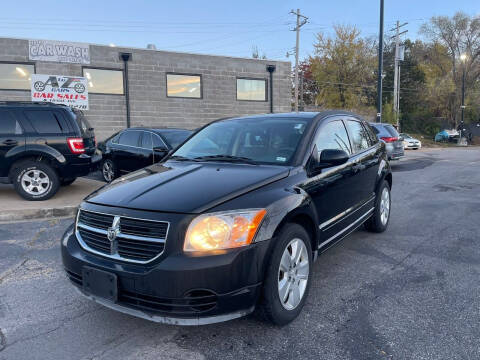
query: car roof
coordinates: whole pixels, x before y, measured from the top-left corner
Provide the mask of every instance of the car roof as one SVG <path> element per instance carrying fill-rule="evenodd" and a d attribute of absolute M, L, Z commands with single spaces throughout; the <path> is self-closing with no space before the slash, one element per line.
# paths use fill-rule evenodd
<path fill-rule="evenodd" d="M 260 114 L 247 116 L 232 117 L 220 119 L 217 121 L 228 120 L 243 120 L 262 119 L 266 119 L 270 118 L 275 119 L 303 119 L 310 120 L 317 119 L 319 120 L 328 117 L 338 115 L 346 115 L 351 116 L 357 118 L 361 118 L 360 116 L 354 113 L 342 110 L 325 110 L 327 111 L 315 112 L 299 112 L 277 113 Z"/>
<path fill-rule="evenodd" d="M 123 130 L 143 130 L 157 132 L 166 132 L 183 131 L 187 131 L 192 132 L 192 130 L 179 128 L 159 128 L 141 127 L 131 127 Z"/>
<path fill-rule="evenodd" d="M 22 107 L 28 106 L 31 107 L 46 107 L 44 106 L 50 107 L 54 107 L 67 108 L 69 107 L 63 104 L 57 104 L 49 102 L 44 102 L 14 101 L 0 101 L 0 106 Z"/>

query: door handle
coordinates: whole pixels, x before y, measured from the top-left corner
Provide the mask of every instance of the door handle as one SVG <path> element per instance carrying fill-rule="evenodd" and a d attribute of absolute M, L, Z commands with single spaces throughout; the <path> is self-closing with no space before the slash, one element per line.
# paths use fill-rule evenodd
<path fill-rule="evenodd" d="M 18 141 L 9 139 L 8 139 L 4 141 L 3 140 L 3 144 L 9 146 L 13 145 L 17 145 L 18 143 Z"/>

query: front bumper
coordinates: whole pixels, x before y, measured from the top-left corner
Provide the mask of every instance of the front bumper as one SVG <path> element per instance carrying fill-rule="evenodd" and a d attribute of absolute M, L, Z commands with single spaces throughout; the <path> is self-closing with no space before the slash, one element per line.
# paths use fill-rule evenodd
<path fill-rule="evenodd" d="M 243 316 L 253 311 L 260 294 L 264 271 L 265 257 L 270 241 L 265 241 L 240 249 L 231 250 L 219 255 L 205 256 L 193 256 L 182 253 L 164 254 L 150 264 L 133 264 L 107 258 L 87 252 L 79 244 L 71 226 L 62 239 L 62 259 L 67 276 L 80 293 L 88 298 L 114 310 L 157 322 L 181 325 L 199 325 L 225 321 Z M 118 280 L 118 296 L 115 302 L 88 293 L 83 283 L 82 270 L 86 266 L 115 274 Z"/>

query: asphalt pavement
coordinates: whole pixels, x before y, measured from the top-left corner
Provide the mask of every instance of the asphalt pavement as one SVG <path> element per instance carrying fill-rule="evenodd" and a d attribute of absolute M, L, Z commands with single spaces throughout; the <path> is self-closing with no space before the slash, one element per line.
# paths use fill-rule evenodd
<path fill-rule="evenodd" d="M 158 324 L 112 311 L 79 296 L 63 274 L 59 249 L 60 237 L 72 219 L 12 223 L 0 225 L 0 360 L 45 359 L 341 359 L 480 359 L 480 248 L 478 244 L 480 225 L 480 148 L 454 149 L 409 151 L 405 160 L 393 163 L 392 217 L 389 229 L 384 234 L 372 234 L 360 229 L 320 257 L 314 267 L 314 276 L 310 295 L 301 316 L 288 326 L 278 327 L 261 322 L 252 316 L 220 324 L 198 327 L 181 327 Z"/>

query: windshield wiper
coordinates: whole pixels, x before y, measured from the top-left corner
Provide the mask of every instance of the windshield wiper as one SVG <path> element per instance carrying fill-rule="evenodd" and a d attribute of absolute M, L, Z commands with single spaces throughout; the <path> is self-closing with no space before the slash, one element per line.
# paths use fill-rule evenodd
<path fill-rule="evenodd" d="M 250 164 L 254 165 L 258 165 L 258 163 L 251 159 L 246 157 L 242 157 L 230 155 L 224 155 L 218 154 L 220 155 L 215 155 L 205 156 L 195 157 L 194 160 L 201 161 L 216 161 L 233 162 Z"/>
<path fill-rule="evenodd" d="M 167 159 L 169 160 L 184 161 L 195 161 L 195 159 L 190 158 L 178 155 L 174 155 Z"/>

